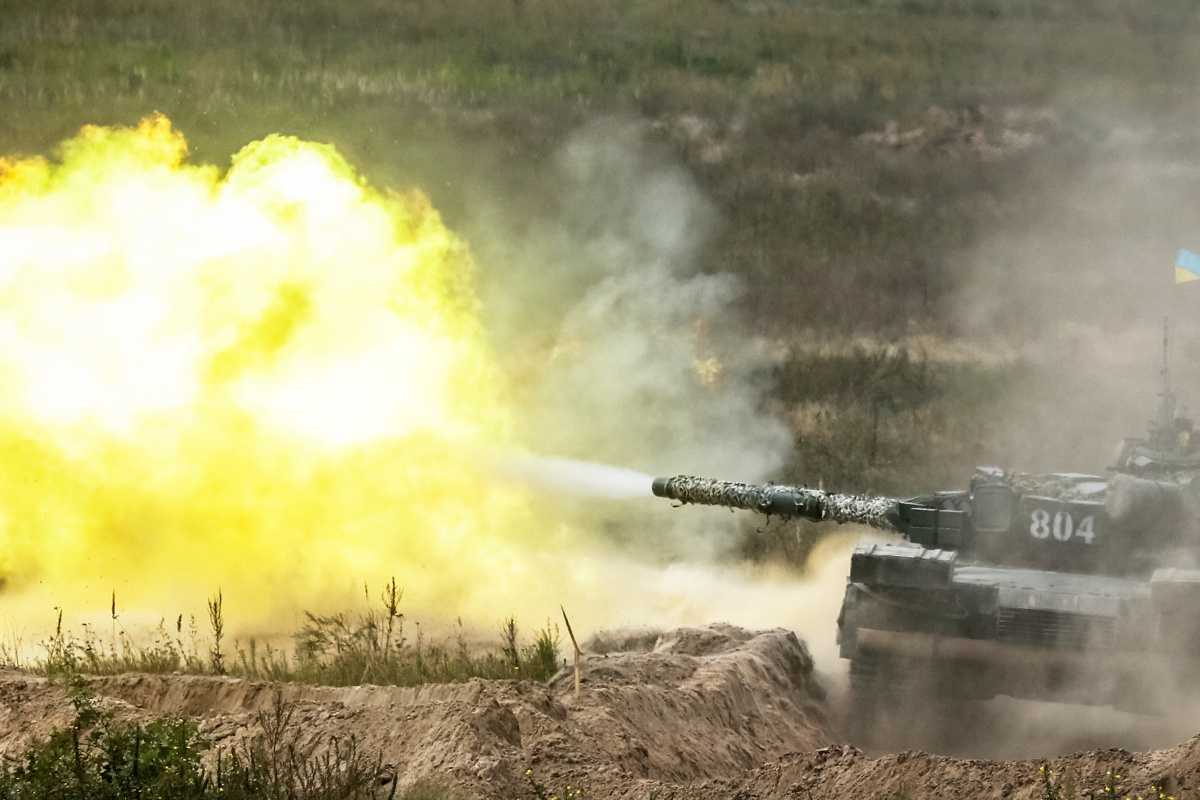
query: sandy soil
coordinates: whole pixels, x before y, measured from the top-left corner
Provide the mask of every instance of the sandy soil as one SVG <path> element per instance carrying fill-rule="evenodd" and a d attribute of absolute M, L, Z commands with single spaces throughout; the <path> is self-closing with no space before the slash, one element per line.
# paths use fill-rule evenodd
<path fill-rule="evenodd" d="M 430 774 L 484 797 L 508 799 L 532 796 L 525 770 L 556 794 L 572 784 L 591 796 L 720 798 L 931 797 L 1040 798 L 1040 760 L 988 761 L 905 752 L 872 758 L 838 740 L 806 646 L 787 630 L 752 632 L 726 625 L 674 630 L 658 638 L 649 651 L 591 655 L 585 659 L 581 697 L 575 698 L 572 676 L 566 671 L 548 685 L 510 680 L 407 688 L 364 686 L 344 688 L 283 685 L 278 695 L 291 713 L 290 729 L 300 744 L 354 735 L 360 747 L 392 765 L 402 787 Z M 182 676 L 126 675 L 92 680 L 95 693 L 120 716 L 150 718 L 170 712 L 196 717 L 217 746 L 225 749 L 259 733 L 277 703 L 277 689 L 269 684 L 235 679 Z M 1048 761 L 1056 777 L 1072 776 L 1080 796 L 1102 793 L 1107 770 L 1123 775 L 1121 794 L 1150 796 L 1151 784 L 1195 788 L 1200 780 L 1200 739 L 1168 749 L 1135 754 L 1117 749 L 1075 753 Z M 10 759 L 73 718 L 63 688 L 19 671 L 0 671 L 0 754 Z"/>

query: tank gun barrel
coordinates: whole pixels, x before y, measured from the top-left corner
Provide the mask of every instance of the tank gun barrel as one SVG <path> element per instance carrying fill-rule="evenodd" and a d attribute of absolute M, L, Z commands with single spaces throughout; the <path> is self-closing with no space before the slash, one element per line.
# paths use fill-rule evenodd
<path fill-rule="evenodd" d="M 892 530 L 896 529 L 895 516 L 899 501 L 890 498 L 830 493 L 817 489 L 781 485 L 736 483 L 689 476 L 668 477 L 653 480 L 652 490 L 655 495 L 687 504 L 713 505 L 750 510 L 764 514 L 790 518 L 799 517 L 819 521 L 831 520 L 838 523 L 854 523 Z"/>

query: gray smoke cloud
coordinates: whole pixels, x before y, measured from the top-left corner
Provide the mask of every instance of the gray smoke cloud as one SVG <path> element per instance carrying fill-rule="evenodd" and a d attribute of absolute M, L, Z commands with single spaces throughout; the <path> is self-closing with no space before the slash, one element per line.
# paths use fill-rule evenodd
<path fill-rule="evenodd" d="M 793 444 L 786 425 L 763 408 L 770 370 L 769 347 L 748 332 L 734 308 L 744 289 L 732 274 L 699 272 L 697 255 L 722 220 L 687 173 L 648 141 L 643 125 L 608 120 L 579 130 L 555 152 L 541 181 L 543 206 L 523 210 L 530 221 L 518 227 L 493 204 L 470 231 L 480 265 L 485 313 L 499 356 L 513 382 L 515 438 L 534 454 L 618 466 L 656 475 L 690 473 L 747 481 L 769 480 L 783 464 Z M 576 525 L 637 548 L 646 558 L 703 560 L 729 550 L 745 518 L 675 509 L 664 501 L 647 500 L 634 507 L 557 498 L 546 497 Z"/>
<path fill-rule="evenodd" d="M 762 480 L 780 467 L 792 443 L 786 427 L 762 408 L 768 353 L 764 343 L 747 334 L 732 308 L 743 289 L 732 275 L 697 273 L 695 255 L 721 220 L 685 171 L 654 154 L 635 126 L 611 122 L 590 127 L 571 138 L 554 157 L 557 208 L 537 221 L 516 241 L 508 242 L 498 265 L 494 251 L 487 256 L 494 272 L 485 279 L 485 303 L 504 358 L 514 364 L 519 401 L 518 438 L 535 452 L 633 468 L 656 474 L 686 472 Z"/>

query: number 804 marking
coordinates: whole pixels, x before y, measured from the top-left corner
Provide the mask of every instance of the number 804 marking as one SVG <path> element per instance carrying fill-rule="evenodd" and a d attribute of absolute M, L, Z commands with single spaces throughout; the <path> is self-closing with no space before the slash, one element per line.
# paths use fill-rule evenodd
<path fill-rule="evenodd" d="M 1031 518 L 1030 533 L 1036 539 L 1045 540 L 1051 537 L 1060 542 L 1065 542 L 1074 537 L 1082 540 L 1087 544 L 1092 544 L 1094 539 L 1094 519 L 1092 515 L 1085 516 L 1077 525 L 1073 515 L 1067 511 L 1057 511 L 1053 515 L 1046 509 L 1038 508 L 1032 511 Z"/>

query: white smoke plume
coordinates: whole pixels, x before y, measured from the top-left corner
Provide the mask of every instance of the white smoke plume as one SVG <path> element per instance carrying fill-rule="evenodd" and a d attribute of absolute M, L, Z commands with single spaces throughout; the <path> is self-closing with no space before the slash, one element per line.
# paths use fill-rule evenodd
<path fill-rule="evenodd" d="M 765 343 L 750 335 L 734 308 L 743 289 L 734 275 L 700 273 L 695 256 L 722 221 L 688 173 L 653 148 L 638 125 L 610 121 L 583 129 L 567 141 L 554 156 L 547 183 L 546 204 L 523 232 L 501 236 L 487 223 L 467 228 L 480 264 L 486 321 L 514 384 L 516 438 L 531 451 L 543 456 L 614 465 L 653 475 L 694 474 L 749 481 L 769 480 L 784 462 L 793 444 L 786 426 L 764 409 L 770 355 Z M 736 543 L 739 526 L 762 522 L 709 509 L 698 515 L 652 499 L 635 504 L 585 503 L 559 498 L 543 479 L 547 506 L 605 541 L 615 541 L 660 564 L 722 556 Z"/>
<path fill-rule="evenodd" d="M 649 496 L 653 479 L 651 475 L 628 469 L 562 458 L 530 456 L 501 456 L 494 459 L 494 467 L 500 476 L 534 485 L 552 491 L 559 491 L 587 497 L 619 499 Z"/>
<path fill-rule="evenodd" d="M 558 207 L 514 240 L 475 244 L 483 254 L 484 298 L 491 327 L 514 373 L 520 402 L 519 439 L 538 453 L 629 467 L 656 474 L 687 472 L 747 480 L 765 480 L 781 465 L 792 444 L 786 426 L 762 409 L 766 347 L 747 333 L 732 308 L 742 289 L 731 274 L 699 274 L 694 257 L 721 220 L 684 170 L 655 155 L 633 126 L 608 123 L 585 129 L 570 140 L 555 157 Z"/>

